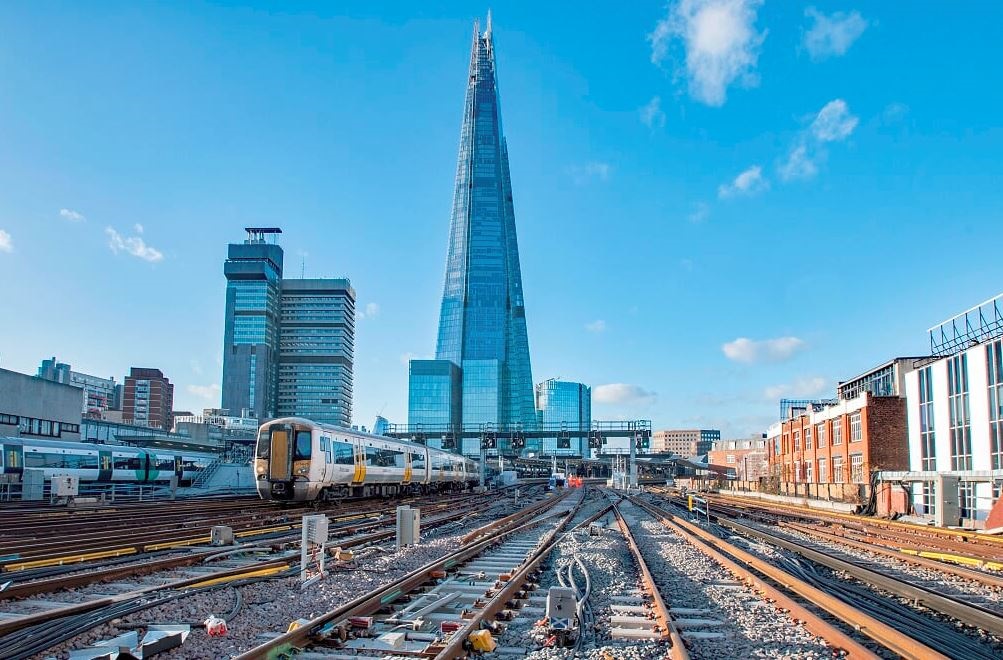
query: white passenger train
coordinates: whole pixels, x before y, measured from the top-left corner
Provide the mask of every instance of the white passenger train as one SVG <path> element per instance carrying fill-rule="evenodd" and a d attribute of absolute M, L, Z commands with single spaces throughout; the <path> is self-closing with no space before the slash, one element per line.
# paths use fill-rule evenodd
<path fill-rule="evenodd" d="M 314 422 L 301 418 L 290 417 L 271 420 L 260 427 L 256 448 L 255 471 L 257 490 L 261 498 L 266 500 L 307 501 L 463 489 L 479 481 L 478 464 L 458 454 L 413 443 Z"/>

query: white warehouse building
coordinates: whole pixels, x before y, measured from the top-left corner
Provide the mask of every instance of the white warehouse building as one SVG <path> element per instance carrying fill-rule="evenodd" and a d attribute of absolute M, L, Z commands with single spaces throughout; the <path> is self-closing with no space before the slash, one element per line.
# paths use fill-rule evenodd
<path fill-rule="evenodd" d="M 931 350 L 936 356 L 917 362 L 915 369 L 905 375 L 910 468 L 907 479 L 912 482 L 913 501 L 917 513 L 932 517 L 940 524 L 981 527 L 1003 489 L 1003 323 L 1003 294 L 930 329 Z"/>

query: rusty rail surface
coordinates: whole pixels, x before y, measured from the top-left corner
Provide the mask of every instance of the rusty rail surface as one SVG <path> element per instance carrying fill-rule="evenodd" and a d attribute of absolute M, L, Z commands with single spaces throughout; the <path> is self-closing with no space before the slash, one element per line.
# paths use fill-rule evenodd
<path fill-rule="evenodd" d="M 613 508 L 620 529 L 640 570 L 644 587 L 652 597 L 656 619 L 671 645 L 667 656 L 673 660 L 689 660 L 690 656 L 677 627 L 673 621 L 656 583 L 618 507 L 614 503 Z"/>

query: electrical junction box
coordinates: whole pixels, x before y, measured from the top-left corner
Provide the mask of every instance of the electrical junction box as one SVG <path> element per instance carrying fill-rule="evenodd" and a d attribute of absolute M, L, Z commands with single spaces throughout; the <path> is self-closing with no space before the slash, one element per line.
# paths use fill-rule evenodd
<path fill-rule="evenodd" d="M 576 615 L 577 601 L 576 594 L 573 589 L 564 587 L 551 587 L 548 591 L 546 601 L 546 615 L 550 620 L 563 619 L 571 619 Z"/>
<path fill-rule="evenodd" d="M 405 546 L 414 545 L 420 543 L 420 509 L 414 508 L 407 506 L 399 506 L 396 512 L 397 516 L 396 523 L 396 544 L 398 549 Z"/>
<path fill-rule="evenodd" d="M 59 497 L 76 497 L 79 492 L 79 476 L 60 475 L 52 477 L 51 481 L 52 491 L 52 495 Z"/>
<path fill-rule="evenodd" d="M 232 545 L 234 542 L 234 534 L 232 528 L 227 526 L 213 526 L 211 529 L 211 545 L 221 546 L 226 545 Z"/>
<path fill-rule="evenodd" d="M 316 514 L 312 515 L 306 515 L 302 518 L 303 540 L 316 545 L 325 545 L 328 539 L 329 525 L 329 520 L 327 516 L 323 514 Z"/>

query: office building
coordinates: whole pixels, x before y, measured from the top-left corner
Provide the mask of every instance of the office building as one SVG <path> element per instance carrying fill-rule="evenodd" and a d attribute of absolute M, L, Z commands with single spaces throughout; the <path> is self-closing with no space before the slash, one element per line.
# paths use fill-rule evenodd
<path fill-rule="evenodd" d="M 226 282 L 222 391 L 222 408 L 232 410 L 250 409 L 250 416 L 260 419 L 275 417 L 277 409 L 278 352 L 281 282 L 284 252 L 274 241 L 281 228 L 246 228 L 247 238 L 242 244 L 229 244 L 224 270 Z"/>
<path fill-rule="evenodd" d="M 0 436 L 21 437 L 78 441 L 80 436 L 82 390 L 78 387 L 0 368 Z"/>
<path fill-rule="evenodd" d="M 410 360 L 409 365 L 409 385 L 408 424 L 410 429 L 420 432 L 426 428 L 434 434 L 428 436 L 430 446 L 441 447 L 442 433 L 458 433 L 461 428 L 461 383 L 459 367 L 449 360 Z M 479 442 L 475 440 L 467 440 L 463 446 L 456 442 L 454 448 L 471 454 L 479 452 Z"/>
<path fill-rule="evenodd" d="M 247 416 L 262 420 L 283 416 L 301 416 L 317 422 L 350 427 L 352 414 L 355 316 L 355 292 L 348 279 L 283 279 L 283 249 L 275 242 L 281 228 L 246 228 L 247 238 L 242 244 L 230 244 L 224 270 L 227 283 L 225 316 L 222 408 L 234 411 L 247 411 Z"/>
<path fill-rule="evenodd" d="M 83 417 L 100 419 L 107 411 L 121 409 L 122 386 L 116 383 L 113 377 L 103 378 L 80 372 L 72 371 L 70 364 L 58 362 L 55 357 L 42 361 L 37 374 L 39 378 L 55 382 L 71 385 L 82 388 L 82 405 L 81 409 Z"/>
<path fill-rule="evenodd" d="M 902 476 L 912 482 L 913 498 L 917 512 L 937 519 L 940 525 L 977 525 L 982 523 L 1003 490 L 1003 312 L 1003 294 L 929 329 L 932 356 L 917 364 L 917 368 L 905 375 L 908 415 L 909 474 Z"/>
<path fill-rule="evenodd" d="M 170 431 L 172 427 L 173 397 L 173 386 L 160 369 L 132 367 L 125 381 L 123 392 L 123 420 L 125 424 L 143 427 L 156 428 Z"/>
<path fill-rule="evenodd" d="M 721 440 L 720 430 L 706 429 L 670 429 L 653 432 L 648 453 L 659 454 L 672 454 L 685 457 L 691 457 L 702 456 L 710 451 L 714 443 Z"/>
<path fill-rule="evenodd" d="M 277 399 L 277 417 L 296 416 L 349 428 L 352 419 L 355 312 L 355 292 L 348 279 L 282 279 L 281 285 Z"/>
<path fill-rule="evenodd" d="M 591 429 L 591 388 L 581 383 L 550 379 L 536 385 L 535 398 L 538 414 L 539 428 L 586 432 Z M 532 452 L 547 456 L 555 455 L 590 456 L 587 435 L 583 437 L 560 437 L 557 435 L 527 442 L 526 452 Z"/>
<path fill-rule="evenodd" d="M 448 361 L 459 367 L 462 423 L 466 426 L 494 425 L 498 428 L 532 428 L 536 421 L 534 397 L 507 146 L 502 129 L 492 31 L 489 19 L 486 31 L 480 32 L 475 24 L 455 181 L 443 294 L 436 350 L 436 361 Z"/>

